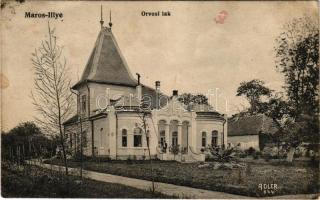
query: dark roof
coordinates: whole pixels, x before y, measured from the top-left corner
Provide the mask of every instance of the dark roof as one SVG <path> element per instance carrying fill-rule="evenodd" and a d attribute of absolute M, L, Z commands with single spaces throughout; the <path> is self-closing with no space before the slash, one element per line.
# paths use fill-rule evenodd
<path fill-rule="evenodd" d="M 63 121 L 63 125 L 72 124 L 77 122 L 78 120 L 78 115 L 76 114 L 74 115 L 68 119 L 64 122 Z"/>
<path fill-rule="evenodd" d="M 99 113 L 89 116 L 91 117 L 89 118 L 81 119 L 84 121 L 99 119 L 99 118 L 106 117 L 107 115 L 107 113 L 103 112 Z M 79 118 L 78 120 L 78 114 L 75 115 L 71 117 L 63 123 L 64 126 L 69 125 L 71 125 L 78 122 Z"/>
<path fill-rule="evenodd" d="M 278 130 L 277 126 L 273 121 L 272 119 L 262 114 L 258 114 L 260 115 L 248 116 L 234 117 L 228 120 L 228 136 L 236 136 L 255 135 L 259 135 L 260 132 L 269 134 L 273 134 Z"/>
<path fill-rule="evenodd" d="M 192 103 L 194 104 L 190 104 L 188 107 L 188 110 L 191 110 L 197 112 L 214 112 L 214 108 L 210 105 L 204 104 Z"/>
<path fill-rule="evenodd" d="M 148 86 L 144 85 L 142 87 L 142 95 L 144 96 L 148 96 L 143 100 L 151 100 L 151 107 L 152 109 L 156 108 L 156 90 Z M 170 99 L 168 98 L 170 97 L 160 92 L 159 96 L 160 104 L 160 108 L 162 108 L 166 106 Z M 148 98 L 149 97 L 151 98 Z"/>
<path fill-rule="evenodd" d="M 122 54 L 119 48 L 115 38 L 110 28 L 103 27 L 99 34 L 92 52 L 87 63 L 84 71 L 80 80 L 77 84 L 73 86 L 74 89 L 86 81 L 97 82 L 120 85 L 131 86 L 136 86 L 137 82 L 132 75 Z"/>

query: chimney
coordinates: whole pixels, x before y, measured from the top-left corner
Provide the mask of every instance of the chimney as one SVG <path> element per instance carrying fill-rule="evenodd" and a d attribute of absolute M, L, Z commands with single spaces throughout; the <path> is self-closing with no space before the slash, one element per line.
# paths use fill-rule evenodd
<path fill-rule="evenodd" d="M 156 109 L 159 109 L 160 107 L 160 81 L 156 81 L 155 83 L 156 95 L 155 104 L 156 102 Z"/>
<path fill-rule="evenodd" d="M 136 87 L 136 91 L 137 95 L 136 93 L 137 99 L 139 102 L 140 103 L 141 103 L 142 97 L 142 86 L 140 82 L 140 74 L 138 73 L 136 73 L 138 80 L 138 85 Z"/>
<path fill-rule="evenodd" d="M 160 91 L 160 81 L 156 81 L 155 84 L 156 91 Z"/>
<path fill-rule="evenodd" d="M 172 96 L 178 96 L 178 90 L 173 90 Z"/>

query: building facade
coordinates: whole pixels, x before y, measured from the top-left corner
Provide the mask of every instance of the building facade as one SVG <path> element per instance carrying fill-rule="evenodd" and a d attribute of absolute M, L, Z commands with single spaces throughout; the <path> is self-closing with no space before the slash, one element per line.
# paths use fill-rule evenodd
<path fill-rule="evenodd" d="M 171 96 L 164 95 L 161 91 L 160 82 L 156 80 L 154 88 L 144 85 L 140 81 L 140 75 L 137 73 L 137 80 L 133 77 L 116 41 L 111 28 L 112 24 L 105 28 L 101 19 L 101 29 L 80 81 L 72 88 L 77 97 L 77 114 L 72 117 L 64 123 L 65 134 L 68 139 L 68 143 L 72 152 L 77 152 L 81 141 L 84 148 L 84 153 L 89 156 L 102 156 L 114 159 L 149 159 L 149 150 L 151 157 L 166 160 L 197 161 L 204 160 L 203 149 L 210 145 L 218 145 L 227 144 L 227 127 L 225 115 L 216 112 L 208 105 L 194 105 L 186 106 L 178 100 L 178 91 L 174 90 Z"/>

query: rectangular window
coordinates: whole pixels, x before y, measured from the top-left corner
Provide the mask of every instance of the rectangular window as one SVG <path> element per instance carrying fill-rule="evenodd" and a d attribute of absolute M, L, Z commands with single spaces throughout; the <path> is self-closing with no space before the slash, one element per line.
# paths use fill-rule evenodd
<path fill-rule="evenodd" d="M 142 135 L 134 135 L 134 147 L 142 147 Z"/>
<path fill-rule="evenodd" d="M 86 103 L 87 105 L 86 101 L 87 99 L 86 100 L 86 95 L 82 95 L 81 98 L 81 111 L 82 113 L 86 113 L 86 105 L 87 107 Z"/>
<path fill-rule="evenodd" d="M 163 147 L 165 142 L 165 131 L 161 131 L 160 134 L 160 143 L 161 147 Z"/>
<path fill-rule="evenodd" d="M 122 136 L 122 147 L 127 147 L 127 136 Z"/>
<path fill-rule="evenodd" d="M 217 137 L 212 137 L 212 146 L 217 146 Z"/>
<path fill-rule="evenodd" d="M 126 129 L 122 129 L 122 147 L 127 147 L 127 130 Z"/>
<path fill-rule="evenodd" d="M 202 138 L 202 147 L 206 147 L 206 138 Z"/>
<path fill-rule="evenodd" d="M 202 147 L 206 147 L 206 132 L 202 132 Z"/>
<path fill-rule="evenodd" d="M 217 146 L 218 135 L 218 131 L 215 130 L 213 131 L 212 132 L 211 145 L 213 146 Z"/>
<path fill-rule="evenodd" d="M 178 145 L 178 133 L 176 132 L 172 132 L 172 146 L 174 146 Z"/>

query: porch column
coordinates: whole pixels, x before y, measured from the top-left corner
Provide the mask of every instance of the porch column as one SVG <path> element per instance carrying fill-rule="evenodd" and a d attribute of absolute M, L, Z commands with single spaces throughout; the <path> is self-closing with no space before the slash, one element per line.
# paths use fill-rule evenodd
<path fill-rule="evenodd" d="M 170 137 L 169 128 L 169 124 L 165 124 L 165 140 L 167 144 L 167 151 L 169 149 L 170 145 L 171 145 L 169 135 Z"/>
<path fill-rule="evenodd" d="M 182 125 L 180 122 L 178 125 L 178 144 L 180 147 L 181 149 L 182 145 Z"/>
<path fill-rule="evenodd" d="M 189 135 L 191 128 L 190 130 L 191 125 L 189 124 L 188 124 L 186 129 L 187 139 L 187 143 L 186 148 L 187 146 L 187 152 L 189 152 L 189 147 L 192 143 L 192 138 L 190 134 Z"/>

